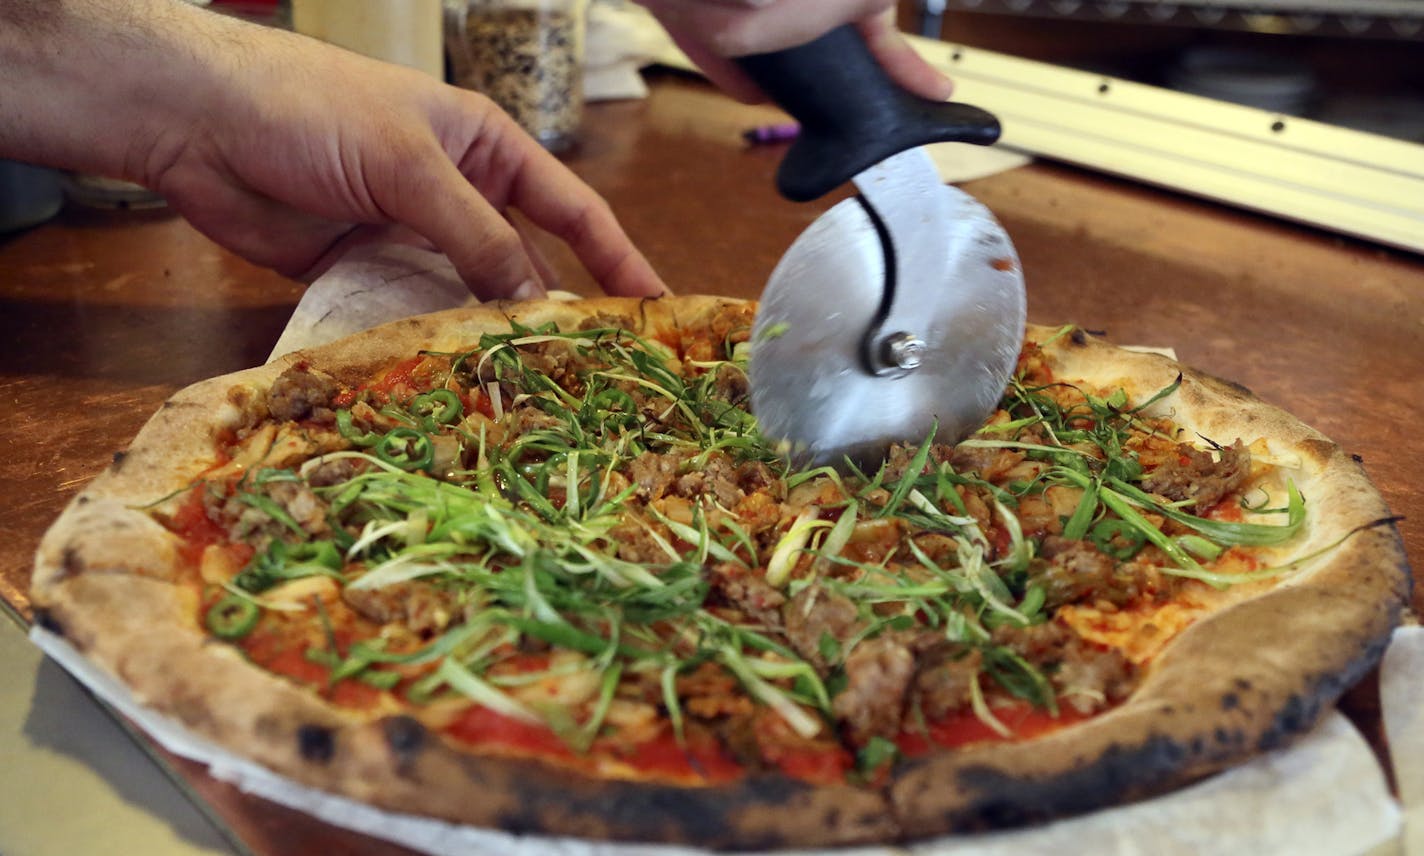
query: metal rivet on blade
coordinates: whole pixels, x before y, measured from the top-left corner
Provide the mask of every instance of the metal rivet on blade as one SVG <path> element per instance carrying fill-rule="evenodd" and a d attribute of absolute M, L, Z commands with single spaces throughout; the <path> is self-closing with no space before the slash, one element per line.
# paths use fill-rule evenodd
<path fill-rule="evenodd" d="M 882 358 L 890 365 L 906 371 L 914 370 L 920 366 L 927 346 L 923 340 L 909 332 L 897 332 L 883 340 Z"/>

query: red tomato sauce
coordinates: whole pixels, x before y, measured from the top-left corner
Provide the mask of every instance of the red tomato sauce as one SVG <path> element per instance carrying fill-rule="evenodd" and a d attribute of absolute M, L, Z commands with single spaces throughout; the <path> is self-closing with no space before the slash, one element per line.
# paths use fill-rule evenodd
<path fill-rule="evenodd" d="M 497 674 L 525 674 L 550 670 L 552 659 L 549 653 L 535 653 L 497 650 L 502 651 L 503 657 L 495 669 Z M 506 648 L 511 646 L 502 646 Z"/>
<path fill-rule="evenodd" d="M 843 748 L 818 747 L 798 750 L 789 750 L 776 759 L 776 766 L 783 772 L 790 776 L 812 784 L 825 785 L 844 783 L 848 774 L 854 766 L 854 759 L 848 751 Z"/>
<path fill-rule="evenodd" d="M 980 720 L 972 711 L 964 711 L 928 725 L 925 731 L 903 731 L 896 740 L 902 754 L 912 757 L 925 754 L 933 748 L 955 748 L 981 742 L 1013 742 L 1043 735 L 1088 719 L 1091 715 L 1080 714 L 1070 706 L 1060 703 L 1058 717 L 1024 702 L 1008 707 L 993 707 L 993 715 L 1013 733 L 1006 738 Z"/>
<path fill-rule="evenodd" d="M 631 751 L 617 753 L 622 760 L 640 771 L 680 779 L 696 778 L 711 783 L 720 783 L 735 780 L 743 774 L 742 768 L 728 756 L 714 738 L 710 735 L 694 731 L 686 735 L 685 745 L 680 745 L 670 730 L 666 730 L 655 739 L 629 747 Z M 595 742 L 596 752 L 602 742 Z"/>
<path fill-rule="evenodd" d="M 307 659 L 306 650 L 311 646 L 304 636 L 284 634 L 260 627 L 242 640 L 240 646 L 249 659 L 256 665 L 268 671 L 314 688 L 335 704 L 352 708 L 367 708 L 375 706 L 383 691 L 356 679 L 345 679 L 330 685 L 331 669 Z"/>
<path fill-rule="evenodd" d="M 1244 512 L 1235 493 L 1228 495 L 1204 512 L 1201 516 L 1209 519 L 1228 522 L 1242 522 L 1244 518 Z"/>
<path fill-rule="evenodd" d="M 393 400 L 403 401 L 422 391 L 427 391 L 431 385 L 431 375 L 434 365 L 428 357 L 418 355 L 399 362 L 375 378 L 362 384 L 355 392 L 370 391 L 382 402 Z"/>
<path fill-rule="evenodd" d="M 653 338 L 656 341 L 665 346 L 676 355 L 677 359 L 681 360 L 685 358 L 685 354 L 683 337 L 680 331 L 675 330 L 659 330 Z"/>
<path fill-rule="evenodd" d="M 525 722 L 478 705 L 472 705 L 446 730 L 452 737 L 470 745 L 514 750 L 519 753 L 548 758 L 572 760 L 576 757 L 568 746 L 549 728 L 542 724 Z"/>
<path fill-rule="evenodd" d="M 167 528 L 180 537 L 179 554 L 182 560 L 191 566 L 197 566 L 206 547 L 226 540 L 227 533 L 209 518 L 203 502 L 203 489 L 201 485 L 189 491 L 167 524 Z"/>
<path fill-rule="evenodd" d="M 1012 536 L 1007 528 L 995 525 L 990 527 L 986 535 L 992 547 L 994 556 L 1003 556 L 1009 553 L 1012 546 Z"/>
<path fill-rule="evenodd" d="M 462 399 L 466 412 L 477 412 L 492 420 L 495 416 L 492 399 L 479 388 L 470 388 Z"/>
<path fill-rule="evenodd" d="M 585 770 L 594 769 L 598 757 L 615 759 L 647 775 L 682 780 L 698 780 L 713 783 L 730 781 L 742 775 L 744 770 L 729 757 L 711 735 L 691 733 L 682 745 L 668 729 L 651 740 L 635 744 L 623 744 L 615 737 L 596 739 L 586 756 L 577 754 L 547 725 L 519 720 L 475 704 L 467 710 L 446 730 L 451 737 L 472 746 L 508 751 L 520 755 L 546 759 Z"/>

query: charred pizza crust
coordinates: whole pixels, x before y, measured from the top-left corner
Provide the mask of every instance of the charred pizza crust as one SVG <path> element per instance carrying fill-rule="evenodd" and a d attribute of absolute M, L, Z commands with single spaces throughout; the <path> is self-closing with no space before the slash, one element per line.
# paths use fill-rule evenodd
<path fill-rule="evenodd" d="M 350 383 L 415 349 L 453 350 L 516 321 L 532 325 L 552 320 L 571 327 L 598 313 L 635 318 L 644 334 L 700 323 L 732 301 L 692 297 L 639 302 L 611 298 L 570 303 L 497 304 L 409 319 L 183 390 L 168 401 L 110 468 L 78 495 L 44 538 L 36 558 L 31 592 L 41 621 L 130 687 L 139 700 L 197 733 L 298 782 L 395 810 L 513 831 L 739 848 L 888 841 L 1015 824 L 1108 806 L 1173 788 L 1285 743 L 1312 726 L 1321 712 L 1375 663 L 1406 602 L 1410 576 L 1393 526 L 1363 527 L 1389 513 L 1355 461 L 1324 437 L 1239 388 L 1152 355 L 1128 352 L 1080 334 L 1055 338 L 1046 350 L 1058 374 L 1123 386 L 1131 396 L 1148 395 L 1183 375 L 1180 390 L 1157 406 L 1200 434 L 1225 440 L 1267 438 L 1273 453 L 1298 460 L 1297 482 L 1309 500 L 1308 537 L 1294 549 L 1303 557 L 1360 530 L 1274 588 L 1194 623 L 1154 660 L 1146 680 L 1126 703 L 1091 720 L 1024 742 L 984 744 L 903 761 L 877 786 L 815 786 L 776 775 L 756 775 L 729 784 L 699 787 L 600 779 L 534 762 L 470 754 L 403 714 L 361 713 L 332 706 L 315 694 L 252 666 L 230 646 L 215 643 L 198 625 L 192 593 L 175 583 L 178 539 L 136 507 L 182 488 L 213 464 L 215 434 L 230 426 L 246 396 L 261 394 L 287 367 L 302 360 Z M 1044 341 L 1052 331 L 1033 329 L 1030 338 Z"/>

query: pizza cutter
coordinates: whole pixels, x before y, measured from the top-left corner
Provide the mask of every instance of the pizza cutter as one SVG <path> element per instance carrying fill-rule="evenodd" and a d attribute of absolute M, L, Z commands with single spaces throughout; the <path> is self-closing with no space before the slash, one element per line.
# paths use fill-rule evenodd
<path fill-rule="evenodd" d="M 797 462 L 877 464 L 892 443 L 922 441 L 932 434 L 949 443 L 974 430 L 994 409 L 1017 359 L 1025 324 L 1025 289 L 1018 257 L 1006 233 L 983 205 L 942 181 L 923 144 L 952 140 L 987 145 L 997 140 L 1000 125 L 990 113 L 967 104 L 924 100 L 902 89 L 886 75 L 855 29 L 847 25 L 799 48 L 741 58 L 738 63 L 802 128 L 777 171 L 777 190 L 791 201 L 812 201 L 850 180 L 860 194 L 835 205 L 797 238 L 771 274 L 753 327 L 750 374 L 752 408 L 765 435 L 785 442 Z"/>

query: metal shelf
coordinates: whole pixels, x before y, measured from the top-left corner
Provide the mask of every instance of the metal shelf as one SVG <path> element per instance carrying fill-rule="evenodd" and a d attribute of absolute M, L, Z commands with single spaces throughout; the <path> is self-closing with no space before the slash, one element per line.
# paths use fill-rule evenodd
<path fill-rule="evenodd" d="M 1424 41 L 1424 4 L 1416 0 L 920 0 L 924 14 L 933 18 L 948 10 L 1133 23 L 1164 24 L 1246 30 L 1267 33 Z"/>
<path fill-rule="evenodd" d="M 985 107 L 1002 121 L 1001 144 L 1011 149 L 1080 166 L 1419 253 L 1424 253 L 1424 145 L 1329 125 L 1102 75 L 912 35 L 909 41 L 920 55 L 955 79 L 955 99 Z M 688 57 L 669 43 L 657 58 L 658 64 L 695 72 Z"/>
<path fill-rule="evenodd" d="M 999 116 L 1003 126 L 1002 143 L 1009 147 L 1418 252 L 1424 252 L 1424 146 L 1091 73 L 917 37 L 911 40 L 923 57 L 955 78 L 957 99 L 980 105 Z"/>

